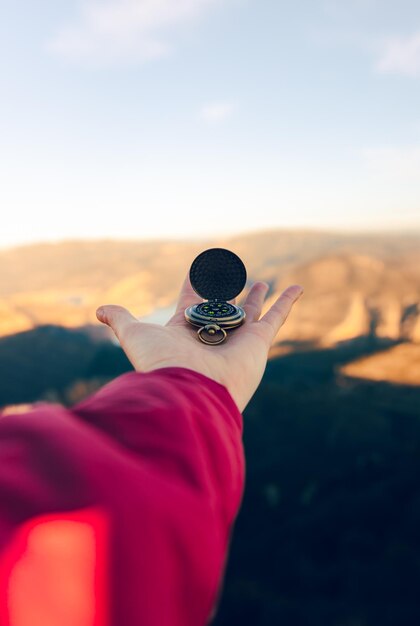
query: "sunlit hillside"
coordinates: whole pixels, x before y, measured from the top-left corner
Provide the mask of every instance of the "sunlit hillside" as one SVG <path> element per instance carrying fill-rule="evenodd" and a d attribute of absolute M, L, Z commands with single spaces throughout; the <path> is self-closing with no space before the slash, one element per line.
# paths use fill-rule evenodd
<path fill-rule="evenodd" d="M 397 379 L 412 384 L 420 384 L 420 368 L 416 366 L 420 333 L 420 234 L 345 234 L 322 232 L 273 230 L 253 233 L 222 240 L 194 241 L 73 241 L 54 244 L 39 244 L 0 251 L 0 336 L 7 336 L 45 324 L 76 328 L 96 323 L 95 310 L 100 304 L 117 303 L 127 307 L 138 317 L 163 321 L 169 317 L 183 279 L 196 255 L 209 247 L 225 247 L 234 251 L 243 259 L 248 271 L 248 283 L 238 302 L 243 299 L 250 284 L 256 280 L 269 281 L 270 289 L 264 311 L 288 284 L 298 283 L 304 286 L 305 292 L 280 334 L 272 356 L 303 346 L 319 349 L 330 347 L 359 338 L 374 338 L 378 341 L 404 343 L 404 349 L 390 351 L 391 370 L 382 352 L 380 357 L 370 356 L 369 365 L 361 361 L 346 369 L 347 375 L 366 377 L 373 371 L 376 378 L 387 380 Z"/>

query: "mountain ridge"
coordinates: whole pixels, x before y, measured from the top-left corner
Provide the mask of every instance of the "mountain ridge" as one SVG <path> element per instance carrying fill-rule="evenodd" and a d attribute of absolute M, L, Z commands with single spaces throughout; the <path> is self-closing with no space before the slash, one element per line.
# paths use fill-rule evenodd
<path fill-rule="evenodd" d="M 372 335 L 416 344 L 420 343 L 420 233 L 348 233 L 302 229 L 263 230 L 216 239 L 198 240 L 75 240 L 27 245 L 0 251 L 0 336 L 7 336 L 46 324 L 75 328 L 97 323 L 95 312 L 98 306 L 109 303 L 120 304 L 130 309 L 137 317 L 151 321 L 160 312 L 159 323 L 173 311 L 181 284 L 195 256 L 208 247 L 227 247 L 243 258 L 249 278 L 244 291 L 237 299 L 240 305 L 253 281 L 266 280 L 270 286 L 263 314 L 288 284 L 302 284 L 305 292 L 276 339 L 278 345 L 308 342 L 321 348 Z"/>

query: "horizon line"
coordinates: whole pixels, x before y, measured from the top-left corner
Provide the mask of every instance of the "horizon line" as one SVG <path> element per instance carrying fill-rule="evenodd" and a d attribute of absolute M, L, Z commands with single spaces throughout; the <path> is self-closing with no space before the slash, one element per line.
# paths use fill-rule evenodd
<path fill-rule="evenodd" d="M 420 226 L 388 229 L 381 228 L 375 229 L 363 227 L 356 228 L 316 227 L 303 226 L 287 227 L 275 226 L 231 232 L 222 234 L 204 235 L 193 235 L 185 237 L 179 236 L 171 237 L 167 236 L 133 237 L 127 237 L 121 236 L 117 237 L 107 236 L 95 237 L 87 236 L 52 238 L 6 244 L 0 244 L 0 251 L 5 251 L 15 249 L 37 246 L 85 243 L 138 243 L 142 242 L 153 243 L 186 243 L 191 244 L 195 242 L 228 240 L 259 235 L 270 234 L 274 232 L 289 233 L 301 233 L 323 235 L 356 236 L 372 236 L 376 237 L 385 236 L 389 237 L 402 236 L 420 236 Z"/>

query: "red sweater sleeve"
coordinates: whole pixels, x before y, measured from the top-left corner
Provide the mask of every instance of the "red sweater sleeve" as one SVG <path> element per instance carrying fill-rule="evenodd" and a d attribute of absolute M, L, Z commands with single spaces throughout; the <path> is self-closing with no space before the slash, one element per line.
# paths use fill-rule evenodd
<path fill-rule="evenodd" d="M 242 440 L 242 416 L 226 387 L 188 368 L 168 367 L 146 373 L 131 372 L 121 376 L 72 409 L 41 403 L 25 414 L 0 416 L 0 623 L 9 626 L 33 626 L 34 610 L 43 616 L 43 624 L 51 624 L 60 616 L 62 626 L 203 626 L 208 623 L 216 602 L 223 576 L 232 528 L 242 499 L 245 467 Z M 68 616 L 73 609 L 75 617 L 71 622 Z"/>

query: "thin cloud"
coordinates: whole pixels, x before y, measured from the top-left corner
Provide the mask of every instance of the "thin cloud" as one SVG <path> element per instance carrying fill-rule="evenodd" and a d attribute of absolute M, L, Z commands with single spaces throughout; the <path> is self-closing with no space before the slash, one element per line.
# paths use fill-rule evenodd
<path fill-rule="evenodd" d="M 95 66 L 105 66 L 129 63 L 140 63 L 170 54 L 172 48 L 170 38 L 174 28 L 194 21 L 225 0 L 83 0 L 80 14 L 75 23 L 61 27 L 47 43 L 47 50 L 72 62 L 78 62 Z"/>
<path fill-rule="evenodd" d="M 205 123 L 213 125 L 222 123 L 231 116 L 234 110 L 234 104 L 227 102 L 216 102 L 214 103 L 210 103 L 202 107 L 199 114 L 200 119 L 204 121 Z"/>
<path fill-rule="evenodd" d="M 384 44 L 379 58 L 374 68 L 380 73 L 393 73 L 416 77 L 420 75 L 420 31 L 411 36 L 404 38 L 394 38 L 387 41 Z"/>

